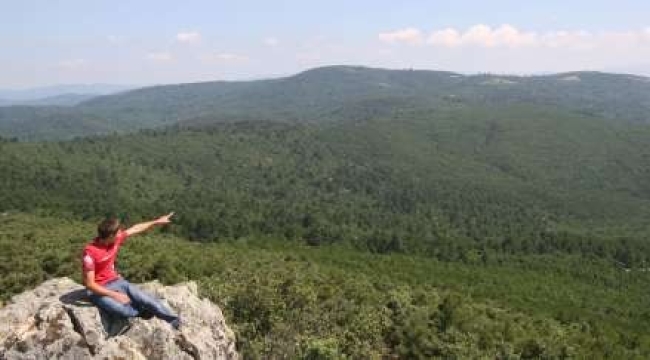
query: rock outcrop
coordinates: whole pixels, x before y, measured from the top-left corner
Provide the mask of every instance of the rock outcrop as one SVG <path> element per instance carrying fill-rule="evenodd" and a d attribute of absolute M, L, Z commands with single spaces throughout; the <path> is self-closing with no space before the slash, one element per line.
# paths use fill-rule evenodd
<path fill-rule="evenodd" d="M 227 327 L 220 308 L 206 299 L 199 299 L 196 284 L 191 282 L 166 287 L 157 282 L 142 284 L 141 288 L 158 297 L 181 316 L 183 323 L 180 330 L 175 330 L 167 323 L 156 318 L 136 318 L 130 320 L 111 318 L 88 302 L 83 287 L 67 278 L 57 278 L 45 282 L 36 288 L 16 296 L 0 310 L 0 359 L 196 359 L 238 359 L 233 332 Z"/>

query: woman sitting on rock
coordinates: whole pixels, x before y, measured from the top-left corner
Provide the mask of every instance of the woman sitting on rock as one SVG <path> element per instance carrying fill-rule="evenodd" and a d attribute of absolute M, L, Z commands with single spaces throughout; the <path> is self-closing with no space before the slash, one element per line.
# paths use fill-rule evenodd
<path fill-rule="evenodd" d="M 144 232 L 157 225 L 169 224 L 172 213 L 148 222 L 139 223 L 125 230 L 120 229 L 120 221 L 112 217 L 101 222 L 98 227 L 98 236 L 90 243 L 85 246 L 83 253 L 83 281 L 89 293 L 90 300 L 97 306 L 110 314 L 129 318 L 138 316 L 143 312 L 148 312 L 168 322 L 177 330 L 180 325 L 179 317 L 166 308 L 159 300 L 139 289 L 117 274 L 114 264 L 121 246 L 128 237 Z"/>

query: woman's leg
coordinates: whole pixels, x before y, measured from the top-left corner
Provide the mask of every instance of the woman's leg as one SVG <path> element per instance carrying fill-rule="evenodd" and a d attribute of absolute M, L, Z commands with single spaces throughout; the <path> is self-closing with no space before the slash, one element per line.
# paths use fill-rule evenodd
<path fill-rule="evenodd" d="M 178 327 L 179 323 L 179 317 L 163 305 L 159 300 L 143 291 L 136 286 L 127 282 L 126 280 L 122 280 L 128 284 L 126 287 L 128 296 L 131 298 L 132 304 L 135 308 L 145 309 L 151 311 L 156 316 L 170 323 L 173 327 Z"/>
<path fill-rule="evenodd" d="M 91 293 L 89 297 L 94 304 L 108 313 L 112 315 L 115 315 L 123 317 L 135 317 L 139 315 L 139 311 L 132 306 L 132 303 L 123 304 L 108 296 L 102 296 Z M 119 283 L 119 280 L 116 280 L 104 286 L 108 289 L 121 292 L 126 294 L 127 293 L 123 283 Z"/>

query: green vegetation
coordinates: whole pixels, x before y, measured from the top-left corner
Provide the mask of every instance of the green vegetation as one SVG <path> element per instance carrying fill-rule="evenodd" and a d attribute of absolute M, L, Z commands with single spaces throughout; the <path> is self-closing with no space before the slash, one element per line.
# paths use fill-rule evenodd
<path fill-rule="evenodd" d="M 0 301 L 51 276 L 78 275 L 78 251 L 93 234 L 93 223 L 105 215 L 117 215 L 127 223 L 173 210 L 179 215 L 163 234 L 132 241 L 120 261 L 124 274 L 136 281 L 159 279 L 166 282 L 197 279 L 204 294 L 222 305 L 239 335 L 240 349 L 248 357 L 357 358 L 395 356 L 405 358 L 458 357 L 519 358 L 649 358 L 650 315 L 647 296 L 650 249 L 650 129 L 647 116 L 650 104 L 650 81 L 635 76 L 577 73 L 535 77 L 465 76 L 443 72 L 391 71 L 352 67 L 332 67 L 313 70 L 284 79 L 237 83 L 211 83 L 156 87 L 93 99 L 70 108 L 0 107 Z M 25 142 L 21 140 L 70 139 L 65 141 Z M 114 132 L 131 134 L 78 137 Z"/>
<path fill-rule="evenodd" d="M 647 358 L 650 354 L 650 316 L 646 291 L 650 281 L 644 272 L 623 272 L 597 260 L 586 261 L 575 257 L 528 257 L 502 256 L 483 263 L 468 265 L 436 261 L 414 256 L 365 254 L 338 246 L 315 248 L 269 239 L 203 244 L 163 234 L 130 239 L 121 253 L 118 265 L 123 274 L 134 281 L 160 280 L 168 284 L 188 279 L 198 280 L 202 294 L 221 305 L 237 333 L 240 349 L 247 358 L 264 357 L 318 358 L 399 356 L 406 358 L 455 357 L 542 358 Z M 81 246 L 93 234 L 94 224 L 21 214 L 9 214 L 0 216 L 0 252 L 2 300 L 51 276 L 71 276 L 79 281 L 78 257 Z"/>
<path fill-rule="evenodd" d="M 288 124 L 258 121 L 142 132 L 134 135 L 83 139 L 58 143 L 0 143 L 0 181 L 0 210 L 41 211 L 54 215 L 80 219 L 112 213 L 132 220 L 171 209 L 179 213 L 177 234 L 201 241 L 228 240 L 265 235 L 318 245 L 345 243 L 363 250 L 427 255 L 443 260 L 472 261 L 474 254 L 579 254 L 617 261 L 625 266 L 644 266 L 650 255 L 648 238 L 650 149 L 645 146 L 650 140 L 649 128 L 638 125 L 626 125 L 536 106 L 514 106 L 505 108 L 461 106 L 453 110 L 401 109 L 367 120 L 321 124 Z"/>

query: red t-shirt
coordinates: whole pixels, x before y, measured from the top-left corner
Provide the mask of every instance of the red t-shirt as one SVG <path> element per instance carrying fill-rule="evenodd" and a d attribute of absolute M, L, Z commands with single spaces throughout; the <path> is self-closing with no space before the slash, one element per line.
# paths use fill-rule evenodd
<path fill-rule="evenodd" d="M 86 245 L 83 252 L 82 259 L 84 273 L 88 271 L 95 271 L 95 280 L 98 284 L 103 285 L 120 277 L 115 270 L 114 265 L 119 249 L 128 236 L 126 231 L 120 230 L 115 236 L 115 241 L 111 244 L 106 245 L 99 243 L 98 238 L 95 238 L 92 243 Z"/>

